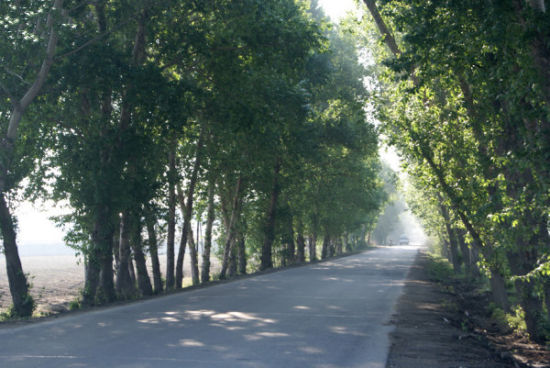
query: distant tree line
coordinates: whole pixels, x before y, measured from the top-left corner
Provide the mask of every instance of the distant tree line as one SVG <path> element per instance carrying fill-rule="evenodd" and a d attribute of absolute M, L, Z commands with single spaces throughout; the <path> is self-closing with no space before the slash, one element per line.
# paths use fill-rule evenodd
<path fill-rule="evenodd" d="M 82 304 L 92 305 L 182 288 L 184 258 L 190 257 L 193 284 L 244 273 L 329 257 L 364 246 L 367 232 L 371 231 L 386 196 L 379 174 L 377 135 L 374 125 L 366 121 L 364 108 L 368 95 L 362 80 L 367 71 L 358 61 L 354 36 L 331 26 L 317 6 L 291 0 L 212 0 L 182 1 L 56 0 L 0 2 L 0 223 L 14 316 L 31 316 L 34 304 L 18 253 L 13 209 L 21 198 L 46 199 L 69 204 L 70 213 L 56 219 L 67 231 L 66 242 L 82 254 L 86 271 Z M 214 238 L 219 239 L 221 274 L 211 276 L 210 261 Z M 199 255 L 191 223 L 204 223 L 204 250 Z M 158 247 L 166 242 L 166 270 L 160 270 Z M 152 275 L 147 271 L 146 258 L 152 263 Z"/>

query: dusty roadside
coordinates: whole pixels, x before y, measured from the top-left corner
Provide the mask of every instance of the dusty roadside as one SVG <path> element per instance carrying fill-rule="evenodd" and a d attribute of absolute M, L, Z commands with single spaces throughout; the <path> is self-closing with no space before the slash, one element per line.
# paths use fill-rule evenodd
<path fill-rule="evenodd" d="M 550 352 L 540 347 L 530 345 L 522 352 L 518 347 L 518 341 L 521 345 L 521 337 L 501 336 L 488 330 L 484 307 L 481 300 L 474 304 L 471 300 L 466 301 L 463 294 L 451 292 L 432 280 L 427 269 L 429 258 L 426 253 L 420 251 L 410 272 L 392 322 L 396 327 L 392 334 L 390 351 L 386 368 L 460 368 L 550 367 Z M 509 343 L 502 343 L 509 339 Z"/>

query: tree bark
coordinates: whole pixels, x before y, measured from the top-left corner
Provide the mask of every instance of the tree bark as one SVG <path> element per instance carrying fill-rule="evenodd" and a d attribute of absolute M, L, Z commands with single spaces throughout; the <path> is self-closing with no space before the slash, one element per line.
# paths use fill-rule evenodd
<path fill-rule="evenodd" d="M 113 253 L 114 217 L 110 208 L 105 205 L 101 205 L 96 214 L 94 229 L 92 236 L 92 247 L 98 249 L 100 271 L 99 274 L 99 287 L 96 296 L 96 302 L 103 303 L 110 303 L 116 299 L 116 294 L 114 285 L 113 262 Z"/>
<path fill-rule="evenodd" d="M 451 222 L 451 219 L 448 208 L 443 203 L 443 198 L 438 193 L 438 198 L 439 202 L 440 212 L 443 218 L 449 241 L 450 249 L 450 256 L 453 267 L 455 273 L 460 273 L 461 268 L 461 264 L 458 249 L 457 239 L 455 230 Z"/>
<path fill-rule="evenodd" d="M 197 250 L 193 235 L 193 231 L 191 227 L 189 230 L 189 245 L 191 264 L 191 269 L 192 285 L 195 286 L 199 284 L 200 282 L 200 278 L 198 264 Z"/>
<path fill-rule="evenodd" d="M 330 241 L 330 237 L 327 231 L 326 230 L 323 239 L 323 241 L 321 255 L 321 259 L 326 259 L 329 255 Z"/>
<path fill-rule="evenodd" d="M 232 243 L 230 247 L 230 252 L 228 268 L 227 273 L 228 278 L 232 278 L 236 276 L 237 274 L 237 258 L 236 241 L 235 237 L 232 239 Z"/>
<path fill-rule="evenodd" d="M 532 234 L 525 234 L 519 239 L 516 250 L 512 251 L 508 251 L 508 260 L 512 274 L 521 276 L 515 280 L 515 286 L 520 298 L 520 303 L 524 311 L 527 331 L 532 339 L 537 342 L 544 342 L 544 333 L 542 328 L 543 322 L 543 300 L 536 294 L 537 283 L 533 280 L 526 280 L 523 277 L 533 270 L 536 266 L 539 256 L 539 249 L 544 249 L 546 245 L 542 238 L 547 238 L 547 220 L 545 215 L 537 212 L 525 209 L 524 216 L 527 223 L 537 223 L 538 218 L 541 223 L 537 226 L 539 231 Z"/>
<path fill-rule="evenodd" d="M 160 268 L 160 264 L 158 254 L 158 248 L 157 237 L 155 229 L 155 221 L 151 212 L 150 209 L 147 209 L 145 215 L 146 227 L 147 225 L 149 251 L 151 258 L 153 277 L 154 293 L 157 294 L 161 293 L 163 290 L 162 278 Z"/>
<path fill-rule="evenodd" d="M 96 304 L 96 296 L 97 290 L 99 286 L 100 272 L 100 263 L 99 261 L 100 257 L 99 250 L 93 247 L 85 256 L 85 284 L 82 296 L 82 304 L 85 306 L 91 306 Z"/>
<path fill-rule="evenodd" d="M 491 272 L 490 281 L 491 292 L 493 300 L 500 308 L 507 312 L 510 312 L 510 307 L 506 289 L 506 284 L 504 278 L 500 272 Z"/>
<path fill-rule="evenodd" d="M 231 253 L 234 244 L 233 239 L 235 235 L 235 231 L 234 229 L 236 220 L 238 215 L 242 180 L 242 179 L 239 175 L 236 185 L 233 201 L 231 213 L 228 224 L 226 224 L 227 238 L 224 246 L 224 250 L 222 262 L 222 266 L 220 274 L 220 279 L 225 279 L 229 265 Z"/>
<path fill-rule="evenodd" d="M 316 261 L 317 259 L 316 252 L 317 234 L 315 233 L 308 237 L 309 257 L 309 261 L 312 262 Z"/>
<path fill-rule="evenodd" d="M 280 192 L 279 183 L 280 160 L 278 157 L 274 167 L 273 182 L 271 192 L 271 196 L 269 208 L 266 216 L 264 232 L 264 241 L 262 245 L 261 258 L 260 270 L 265 270 L 273 267 L 272 256 L 272 248 L 275 237 L 276 213 L 278 197 Z"/>
<path fill-rule="evenodd" d="M 174 136 L 170 141 L 169 155 L 168 160 L 169 164 L 168 175 L 168 207 L 167 230 L 167 251 L 166 258 L 167 256 L 166 271 L 166 289 L 170 290 L 174 288 L 175 281 L 174 276 L 174 257 L 175 233 L 176 219 L 175 215 L 176 207 L 176 189 L 175 189 L 177 178 L 176 167 L 176 163 L 175 159 L 177 142 Z"/>
<path fill-rule="evenodd" d="M 113 235 L 113 247 L 114 265 L 115 273 L 117 269 L 118 271 L 120 260 L 119 256 L 120 250 L 120 226 L 115 226 L 115 232 Z M 116 288 L 116 282 L 115 284 L 115 290 Z"/>
<path fill-rule="evenodd" d="M 135 271 L 133 254 L 131 251 L 128 261 L 128 269 L 132 285 L 133 285 L 134 288 L 134 290 L 137 283 L 136 280 L 136 273 Z"/>
<path fill-rule="evenodd" d="M 185 247 L 188 239 L 188 235 L 190 231 L 193 207 L 194 193 L 198 177 L 198 172 L 201 165 L 202 151 L 205 132 L 205 124 L 203 123 L 198 140 L 196 151 L 195 160 L 191 176 L 187 193 L 187 200 L 185 203 L 183 192 L 178 184 L 178 196 L 184 221 L 182 232 L 182 238 L 179 249 L 176 267 L 176 287 L 180 289 L 183 278 L 183 256 L 185 252 Z M 191 266 L 193 274 L 198 274 L 198 263 L 196 249 L 190 247 Z M 197 283 L 199 281 L 194 279 Z"/>
<path fill-rule="evenodd" d="M 207 283 L 210 279 L 210 256 L 212 244 L 212 234 L 213 224 L 215 219 L 214 196 L 215 185 L 215 181 L 211 178 L 208 183 L 208 199 L 207 216 L 207 220 L 204 239 L 204 245 L 202 266 L 201 279 L 202 283 Z"/>
<path fill-rule="evenodd" d="M 287 213 L 286 220 L 286 229 L 284 237 L 284 241 L 285 249 L 284 251 L 285 265 L 290 265 L 296 263 L 296 246 L 294 240 L 293 215 Z M 287 204 L 287 208 L 291 208 L 289 204 Z"/>
<path fill-rule="evenodd" d="M 16 242 L 16 235 L 12 217 L 11 215 L 3 193 L 0 193 L 0 226 L 2 231 L 4 250 L 6 261 L 7 273 L 10 291 L 12 297 L 13 307 L 13 315 L 20 317 L 26 317 L 31 316 L 34 308 L 34 301 L 30 295 L 26 276 L 23 271 Z"/>
<path fill-rule="evenodd" d="M 140 292 L 143 296 L 149 296 L 153 294 L 153 290 L 147 269 L 145 256 L 143 252 L 143 243 L 141 233 L 142 227 L 141 222 L 138 215 L 134 215 L 132 232 L 133 234 L 131 243 L 135 261 L 136 269 L 136 275 L 137 285 Z"/>
<path fill-rule="evenodd" d="M 477 260 L 477 253 L 475 257 L 472 251 L 471 251 L 466 243 L 465 236 L 465 230 L 461 229 L 456 230 L 456 235 L 457 239 L 464 261 L 465 268 L 466 274 L 469 278 L 477 278 L 480 274 L 476 264 Z"/>
<path fill-rule="evenodd" d="M 338 237 L 336 241 L 336 251 L 337 255 L 342 255 L 343 253 L 343 242 L 342 237 Z"/>
<path fill-rule="evenodd" d="M 300 263 L 304 263 L 305 261 L 305 239 L 303 233 L 303 225 L 301 220 L 299 220 L 298 225 L 297 232 L 298 232 L 296 240 L 297 246 L 297 262 Z"/>
<path fill-rule="evenodd" d="M 130 258 L 131 254 L 130 243 L 131 228 L 132 226 L 130 217 L 130 213 L 127 209 L 123 213 L 120 219 L 119 261 L 119 268 L 117 269 L 116 286 L 116 290 L 120 299 L 128 299 L 135 296 L 135 287 L 130 274 Z"/>
<path fill-rule="evenodd" d="M 27 108 L 36 97 L 42 88 L 45 82 L 50 69 L 53 64 L 58 38 L 55 28 L 55 23 L 57 16 L 53 13 L 60 12 L 63 6 L 63 0 L 55 0 L 53 6 L 48 15 L 46 26 L 49 31 L 49 36 L 46 50 L 46 54 L 43 60 L 39 71 L 33 83 L 26 91 L 22 98 L 18 101 L 11 101 L 14 108 L 11 113 L 6 138 L 10 142 L 15 142 L 19 125 L 22 117 Z M 0 192 L 5 190 L 5 183 L 3 180 L 0 184 Z"/>
<path fill-rule="evenodd" d="M 240 231 L 237 237 L 237 248 L 238 268 L 238 272 L 240 275 L 244 275 L 248 272 L 246 271 L 247 265 L 246 248 L 244 232 Z"/>

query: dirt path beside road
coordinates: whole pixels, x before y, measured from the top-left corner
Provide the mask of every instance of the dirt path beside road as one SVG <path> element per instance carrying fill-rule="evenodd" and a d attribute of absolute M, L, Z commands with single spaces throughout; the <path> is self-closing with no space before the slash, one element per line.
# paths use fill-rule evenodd
<path fill-rule="evenodd" d="M 456 304 L 456 296 L 446 291 L 436 283 L 430 280 L 430 276 L 427 270 L 429 259 L 425 253 L 420 251 L 409 273 L 404 292 L 399 300 L 395 315 L 392 321 L 397 327 L 391 335 L 391 346 L 386 368 L 495 368 L 516 367 L 510 359 L 502 359 L 499 354 L 492 350 L 482 336 L 470 333 L 466 329 L 456 325 L 461 319 L 461 312 L 452 307 Z"/>

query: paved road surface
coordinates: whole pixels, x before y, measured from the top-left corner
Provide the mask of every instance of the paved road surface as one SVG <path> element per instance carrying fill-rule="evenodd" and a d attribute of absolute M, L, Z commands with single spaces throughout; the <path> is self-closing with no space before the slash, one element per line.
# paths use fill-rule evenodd
<path fill-rule="evenodd" d="M 118 367 L 147 368 L 175 367 L 182 368 L 198 367 L 213 368 L 251 367 L 266 368 L 327 368 L 344 367 L 381 368 L 385 366 L 389 345 L 388 333 L 393 329 L 388 323 L 407 273 L 416 253 L 416 247 L 392 247 L 372 250 L 356 255 L 309 266 L 301 267 L 129 305 L 110 308 L 66 317 L 16 328 L 0 328 L 0 368 L 34 367 L 99 367 L 103 368 Z"/>

